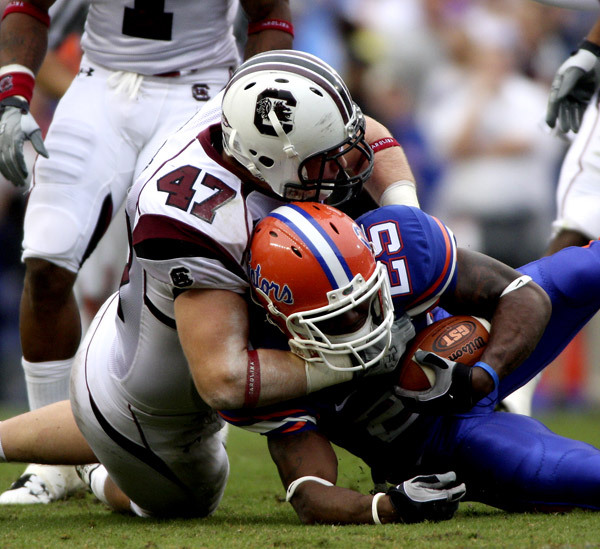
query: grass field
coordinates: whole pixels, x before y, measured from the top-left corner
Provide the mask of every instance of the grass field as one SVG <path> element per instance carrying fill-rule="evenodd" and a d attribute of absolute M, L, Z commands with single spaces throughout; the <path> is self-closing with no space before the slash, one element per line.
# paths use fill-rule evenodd
<path fill-rule="evenodd" d="M 0 549 L 31 548 L 201 548 L 353 548 L 408 547 L 412 548 L 505 547 L 600 547 L 600 515 L 590 512 L 578 511 L 566 514 L 532 515 L 508 514 L 483 505 L 463 503 L 453 520 L 437 524 L 365 526 L 301 526 L 291 506 L 283 501 L 284 493 L 262 437 L 232 428 L 229 440 L 231 463 L 230 481 L 222 504 L 215 514 L 208 519 L 163 521 L 138 519 L 114 514 L 88 494 L 45 506 L 0 506 Z M 572 412 L 543 416 L 544 421 L 557 432 L 600 445 L 600 412 Z M 340 450 L 340 484 L 367 492 L 371 488 L 369 472 L 358 460 Z M 0 487 L 8 486 L 24 467 L 14 464 L 1 464 L 0 469 Z"/>

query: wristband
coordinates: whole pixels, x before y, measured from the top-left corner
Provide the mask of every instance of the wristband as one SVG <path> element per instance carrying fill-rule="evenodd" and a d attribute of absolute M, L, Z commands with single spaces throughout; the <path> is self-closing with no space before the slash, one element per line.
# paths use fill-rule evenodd
<path fill-rule="evenodd" d="M 498 388 L 499 384 L 499 378 L 497 373 L 491 366 L 486 363 L 482 361 L 477 361 L 473 366 L 474 369 L 476 367 L 484 369 L 492 378 L 494 382 L 494 390 Z"/>
<path fill-rule="evenodd" d="M 400 145 L 395 138 L 391 137 L 386 137 L 375 141 L 375 142 L 369 144 L 369 146 L 372 150 L 374 154 L 382 150 L 393 147 L 400 147 Z"/>
<path fill-rule="evenodd" d="M 260 363 L 257 350 L 249 350 L 248 352 L 247 371 L 247 375 L 245 395 L 244 406 L 246 408 L 255 407 L 258 403 L 261 388 L 260 377 Z"/>
<path fill-rule="evenodd" d="M 27 3 L 21 0 L 13 0 L 7 4 L 2 16 L 2 20 L 8 15 L 12 13 L 22 13 L 32 17 L 48 27 L 50 26 L 50 17 L 47 12 L 29 3 Z"/>
<path fill-rule="evenodd" d="M 297 479 L 290 483 L 287 489 L 286 494 L 286 502 L 290 501 L 299 485 L 307 481 L 313 481 L 329 487 L 335 486 L 331 482 L 316 476 L 305 476 Z"/>
<path fill-rule="evenodd" d="M 579 49 L 583 49 L 588 51 L 595 55 L 595 56 L 600 58 L 600 45 L 598 45 L 588 40 L 584 39 L 579 45 Z"/>
<path fill-rule="evenodd" d="M 248 28 L 248 35 L 254 34 L 266 30 L 278 30 L 289 34 L 294 38 L 294 28 L 291 22 L 279 19 L 267 19 L 253 23 L 249 23 Z"/>
<path fill-rule="evenodd" d="M 0 101 L 8 97 L 15 96 L 20 96 L 24 97 L 28 104 L 31 102 L 35 81 L 33 74 L 29 69 L 20 65 L 12 64 L 0 68 Z"/>
<path fill-rule="evenodd" d="M 384 492 L 380 492 L 376 494 L 375 494 L 372 501 L 372 515 L 374 523 L 378 525 L 382 525 L 382 523 L 378 515 L 377 505 L 380 498 L 386 495 Z"/>

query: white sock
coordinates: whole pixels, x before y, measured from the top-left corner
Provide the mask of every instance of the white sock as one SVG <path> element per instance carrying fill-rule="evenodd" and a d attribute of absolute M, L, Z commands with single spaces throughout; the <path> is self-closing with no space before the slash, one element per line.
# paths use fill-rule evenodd
<path fill-rule="evenodd" d="M 7 460 L 2 447 L 1 438 L 0 439 L 0 462 L 6 462 Z M 1 421 L 0 424 L 2 423 Z"/>
<path fill-rule="evenodd" d="M 69 393 L 70 375 L 73 358 L 67 360 L 39 362 L 33 363 L 22 358 L 22 366 L 24 370 L 28 397 L 29 407 L 31 411 L 62 400 L 69 399 Z"/>
<path fill-rule="evenodd" d="M 100 465 L 91 473 L 90 478 L 90 487 L 94 495 L 103 503 L 109 506 L 110 505 L 106 497 L 104 489 L 106 480 L 108 477 L 108 473 L 104 466 Z"/>

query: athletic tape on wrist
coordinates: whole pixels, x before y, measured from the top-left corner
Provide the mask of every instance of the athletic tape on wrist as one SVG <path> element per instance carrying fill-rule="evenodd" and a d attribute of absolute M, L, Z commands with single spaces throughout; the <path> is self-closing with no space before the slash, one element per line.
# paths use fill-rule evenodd
<path fill-rule="evenodd" d="M 286 494 L 286 502 L 290 501 L 299 485 L 305 482 L 309 481 L 313 481 L 329 487 L 335 486 L 331 482 L 316 476 L 305 476 L 297 479 L 290 483 L 287 489 Z"/>
<path fill-rule="evenodd" d="M 249 23 L 248 28 L 248 35 L 254 34 L 266 30 L 278 30 L 289 34 L 294 38 L 294 28 L 291 22 L 285 20 L 277 19 L 267 19 L 253 23 Z"/>
<path fill-rule="evenodd" d="M 376 494 L 375 494 L 372 501 L 372 515 L 374 523 L 378 525 L 382 525 L 382 523 L 380 519 L 379 519 L 377 507 L 379 499 L 387 494 L 383 493 L 385 492 L 380 492 Z"/>
<path fill-rule="evenodd" d="M 384 190 L 379 199 L 379 206 L 394 205 L 405 205 L 420 208 L 415 186 L 415 183 L 409 180 L 402 180 L 391 184 Z"/>
<path fill-rule="evenodd" d="M 305 362 L 305 368 L 307 387 L 307 394 L 311 393 L 329 386 L 348 381 L 352 379 L 354 375 L 354 371 L 334 370 L 322 362 Z M 349 357 L 347 357 L 348 363 L 350 363 Z"/>
<path fill-rule="evenodd" d="M 47 11 L 45 11 L 29 3 L 24 2 L 20 0 L 13 0 L 7 4 L 2 16 L 2 20 L 8 15 L 12 13 L 22 13 L 31 16 L 49 28 L 50 24 L 50 17 Z"/>
<path fill-rule="evenodd" d="M 515 290 L 519 289 L 523 287 L 533 279 L 527 275 L 522 275 L 516 279 L 511 282 L 503 291 L 500 296 L 500 298 Z"/>
<path fill-rule="evenodd" d="M 473 366 L 473 368 L 477 367 L 485 370 L 492 378 L 494 382 L 494 391 L 499 385 L 499 377 L 497 373 L 491 366 L 486 363 L 482 361 L 477 361 Z"/>
<path fill-rule="evenodd" d="M 369 146 L 372 150 L 374 154 L 385 149 L 393 147 L 400 147 L 400 145 L 395 138 L 391 137 L 386 137 L 375 141 L 369 144 Z"/>
<path fill-rule="evenodd" d="M 257 350 L 248 350 L 247 371 L 247 375 L 245 393 L 244 407 L 256 407 L 259 399 L 261 386 L 260 363 Z"/>

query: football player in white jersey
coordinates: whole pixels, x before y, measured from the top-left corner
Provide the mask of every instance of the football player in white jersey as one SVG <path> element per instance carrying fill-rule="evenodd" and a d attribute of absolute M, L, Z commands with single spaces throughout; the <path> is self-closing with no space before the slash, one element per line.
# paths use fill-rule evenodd
<path fill-rule="evenodd" d="M 40 156 L 35 165 L 24 224 L 23 258 L 26 269 L 20 316 L 20 332 L 29 405 L 33 409 L 68 397 L 69 377 L 74 354 L 81 339 L 80 317 L 72 289 L 80 267 L 89 256 L 124 201 L 127 190 L 165 138 L 222 89 L 240 60 L 233 30 L 239 0 L 169 0 L 146 7 L 145 3 L 132 0 L 91 0 L 81 44 L 84 51 L 79 73 L 58 105 L 44 144 L 37 124 L 28 111 L 36 74 L 46 51 L 51 0 L 8 1 L 0 28 L 0 172 L 17 186 L 27 187 L 31 170 L 24 160 L 23 143 L 28 139 Z M 290 48 L 293 33 L 288 0 L 240 1 L 249 19 L 246 55 L 275 48 Z M 36 503 L 50 498 L 29 494 L 25 484 L 43 473 L 40 468 L 29 468 L 10 491 L 0 495 L 0 503 Z M 56 486 L 64 482 L 57 470 L 47 472 Z M 60 489 L 52 498 L 64 494 Z"/>
<path fill-rule="evenodd" d="M 283 201 L 306 200 L 343 204 L 364 186 L 379 204 L 401 201 L 418 204 L 410 171 L 402 150 L 383 126 L 362 115 L 337 72 L 316 57 L 287 49 L 256 55 L 238 69 L 227 87 L 164 143 L 128 193 L 126 210 L 131 254 L 118 292 L 105 303 L 88 331 L 75 359 L 71 381 L 72 415 L 67 402 L 56 403 L 0 425 L 0 443 L 8 460 L 27 459 L 27 454 L 44 463 L 74 463 L 98 460 L 103 465 L 83 471 L 94 492 L 116 510 L 132 510 L 139 515 L 204 515 L 213 511 L 221 498 L 227 477 L 228 464 L 221 437 L 222 422 L 214 410 L 257 406 L 300 396 L 350 379 L 369 362 L 373 374 L 385 368 L 376 357 L 396 360 L 394 338 L 381 339 L 377 356 L 329 357 L 339 369 L 330 369 L 324 361 L 308 362 L 286 350 L 254 349 L 248 344 L 250 328 L 246 298 L 250 286 L 244 260 L 254 222 Z M 51 424 L 38 438 L 35 434 L 40 420 Z M 59 413 L 61 429 L 51 428 L 53 413 Z"/>
<path fill-rule="evenodd" d="M 597 159 L 600 148 L 599 99 L 597 88 L 600 81 L 600 19 L 598 19 L 572 55 L 564 61 L 558 69 L 552 82 L 546 115 L 546 123 L 559 135 L 566 137 L 571 143 L 561 167 L 556 193 L 557 214 L 552 226 L 552 235 L 545 255 L 550 255 L 568 246 L 583 246 L 600 236 L 600 165 Z M 538 376 L 529 383 L 505 399 L 501 405 L 508 411 L 530 415 L 534 393 L 542 376 Z M 596 0 L 553 0 L 540 2 L 563 8 L 600 11 L 600 2 Z"/>

